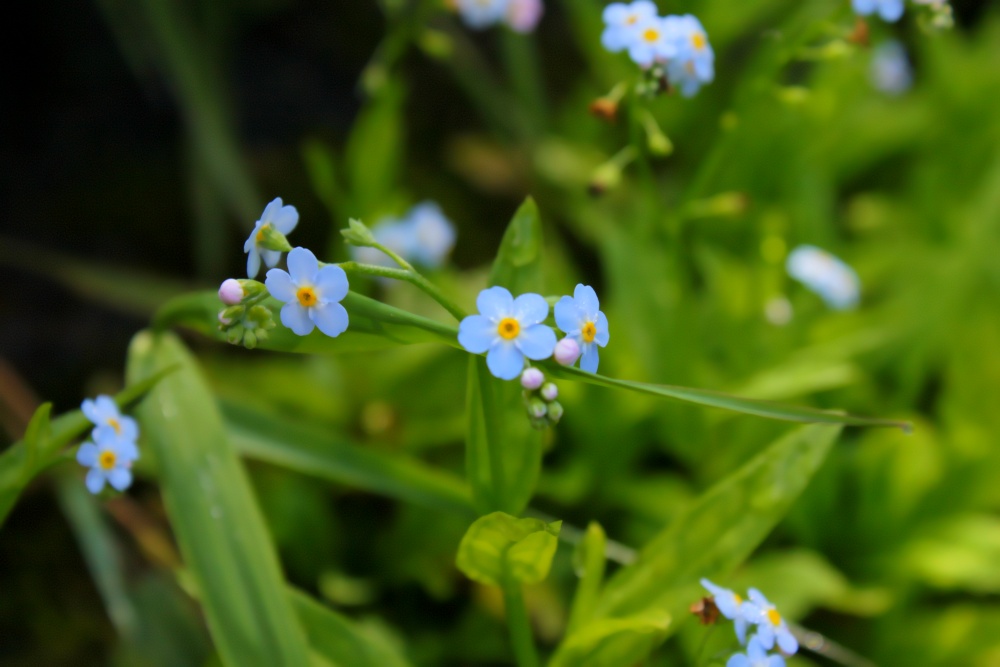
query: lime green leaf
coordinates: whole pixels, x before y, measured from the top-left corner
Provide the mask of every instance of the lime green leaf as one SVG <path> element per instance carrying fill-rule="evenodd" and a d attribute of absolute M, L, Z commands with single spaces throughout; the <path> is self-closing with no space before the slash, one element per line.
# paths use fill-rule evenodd
<path fill-rule="evenodd" d="M 479 518 L 472 524 L 461 541 L 456 561 L 458 568 L 472 580 L 489 585 L 499 586 L 508 581 L 530 584 L 541 582 L 548 574 L 557 546 L 561 522 L 546 523 L 534 518 L 517 518 L 501 512 L 496 512 Z"/>
<path fill-rule="evenodd" d="M 469 488 L 460 480 L 404 455 L 387 453 L 353 444 L 322 429 L 249 407 L 225 402 L 222 407 L 230 437 L 240 452 L 247 456 L 302 473 L 388 496 L 427 507 L 468 514 L 474 512 Z"/>
<path fill-rule="evenodd" d="M 616 667 L 638 664 L 665 638 L 671 620 L 670 615 L 664 612 L 650 612 L 618 619 L 600 619 L 592 622 L 567 637 L 549 663 L 549 667 L 574 667 L 580 665 L 591 667 Z"/>
<path fill-rule="evenodd" d="M 879 427 L 897 427 L 908 433 L 912 429 L 910 422 L 852 416 L 839 412 L 794 406 L 754 399 L 743 398 L 709 390 L 667 385 L 652 384 L 611 378 L 590 373 L 571 367 L 564 367 L 550 361 L 545 363 L 548 373 L 555 377 L 610 388 L 624 389 L 640 393 L 779 420 L 804 423 L 841 424 L 845 425 Z"/>
<path fill-rule="evenodd" d="M 308 665 L 306 640 L 285 591 L 278 560 L 246 475 L 228 439 L 216 404 L 193 358 L 173 334 L 142 332 L 134 338 L 129 351 L 128 376 L 133 383 L 154 376 L 162 369 L 175 366 L 179 368 L 154 388 L 137 412 L 146 441 L 159 465 L 159 476 L 166 508 L 183 557 L 204 607 L 212 637 L 226 665 L 241 666 Z"/>
<path fill-rule="evenodd" d="M 841 430 L 840 426 L 810 425 L 796 430 L 780 439 L 731 475 L 708 490 L 645 547 L 635 563 L 620 570 L 606 585 L 598 606 L 598 616 L 619 616 L 661 608 L 679 614 L 697 595 L 697 583 L 700 577 L 711 578 L 727 574 L 747 558 L 786 513 L 822 463 Z"/>
<path fill-rule="evenodd" d="M 590 621 L 603 580 L 606 562 L 605 552 L 607 541 L 603 528 L 597 522 L 591 522 L 574 551 L 573 558 L 573 566 L 580 579 L 571 610 L 567 631 L 567 636 L 571 635 L 584 624 Z"/>
<path fill-rule="evenodd" d="M 541 221 L 537 204 L 529 196 L 517 211 L 508 226 L 492 268 L 489 280 L 490 285 L 506 287 L 516 296 L 526 292 L 542 293 L 542 256 L 543 246 Z"/>
<path fill-rule="evenodd" d="M 403 87 L 394 81 L 390 81 L 367 105 L 360 113 L 351 132 L 345 151 L 345 163 L 356 210 L 363 215 L 370 215 L 390 198 L 396 188 L 404 148 L 402 115 L 405 98 Z"/>
<path fill-rule="evenodd" d="M 349 331 L 335 338 L 328 337 L 317 330 L 307 336 L 298 336 L 280 324 L 270 332 L 267 340 L 259 344 L 258 348 L 277 351 L 312 354 L 331 354 L 377 350 L 403 345 L 436 342 L 457 347 L 457 329 L 350 292 L 342 303 L 348 311 L 350 319 Z M 187 327 L 225 343 L 225 334 L 218 329 L 218 313 L 223 307 L 215 292 L 206 291 L 185 295 L 171 301 L 160 310 L 155 320 L 157 330 L 177 325 Z M 263 302 L 274 311 L 276 323 L 281 304 L 272 298 Z"/>
<path fill-rule="evenodd" d="M 355 623 L 293 588 L 290 592 L 290 598 L 309 639 L 312 650 L 333 667 L 405 667 L 410 664 L 391 643 L 371 630 Z"/>

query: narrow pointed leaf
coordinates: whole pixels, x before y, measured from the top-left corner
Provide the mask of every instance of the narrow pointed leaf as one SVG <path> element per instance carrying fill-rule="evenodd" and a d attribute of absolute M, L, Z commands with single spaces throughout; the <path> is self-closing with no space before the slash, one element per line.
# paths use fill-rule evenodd
<path fill-rule="evenodd" d="M 549 663 L 549 667 L 571 667 L 585 664 L 589 667 L 616 667 L 640 664 L 666 636 L 671 619 L 665 612 L 648 612 L 624 618 L 600 619 L 591 622 L 567 637 Z"/>

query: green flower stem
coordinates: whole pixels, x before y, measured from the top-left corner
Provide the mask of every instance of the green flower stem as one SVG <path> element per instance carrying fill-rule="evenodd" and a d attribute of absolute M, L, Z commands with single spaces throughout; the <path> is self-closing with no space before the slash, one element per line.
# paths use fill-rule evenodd
<path fill-rule="evenodd" d="M 442 294 L 439 289 L 414 269 L 411 265 L 394 253 L 380 246 L 376 246 L 404 268 L 396 269 L 366 264 L 350 261 L 338 264 L 345 272 L 400 280 L 411 283 L 426 293 L 460 322 L 468 314 Z"/>
<path fill-rule="evenodd" d="M 503 586 L 506 616 L 516 662 L 519 667 L 538 667 L 539 660 L 533 638 L 529 619 L 520 584 L 509 579 Z"/>
<path fill-rule="evenodd" d="M 502 425 L 497 423 L 493 412 L 485 407 L 494 404 L 494 390 L 493 379 L 481 366 L 478 374 L 480 390 L 482 401 L 490 468 L 494 505 L 505 510 L 509 508 L 501 507 L 504 489 L 506 488 L 504 461 L 498 440 L 500 436 Z"/>

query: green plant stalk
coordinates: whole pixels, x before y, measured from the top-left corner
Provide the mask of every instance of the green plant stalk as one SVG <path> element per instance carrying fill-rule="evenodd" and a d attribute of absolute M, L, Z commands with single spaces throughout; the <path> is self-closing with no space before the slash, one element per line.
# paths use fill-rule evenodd
<path fill-rule="evenodd" d="M 440 290 L 406 262 L 390 251 L 385 252 L 398 263 L 402 262 L 407 268 L 395 269 L 351 261 L 338 264 L 345 272 L 394 279 L 411 283 L 426 293 L 460 322 L 468 314 L 442 294 Z M 378 249 L 385 251 L 382 247 Z"/>
<path fill-rule="evenodd" d="M 537 136 L 544 131 L 546 115 L 544 87 L 539 66 L 538 55 L 534 43 L 529 36 L 519 34 L 511 30 L 503 30 L 501 39 L 502 53 L 505 67 L 511 80 L 517 97 L 530 118 L 530 129 L 533 136 Z"/>
<path fill-rule="evenodd" d="M 506 617 L 516 662 L 519 667 L 536 667 L 540 664 L 533 638 L 529 619 L 520 584 L 511 580 L 506 580 L 503 587 Z"/>
<path fill-rule="evenodd" d="M 489 373 L 484 373 L 481 366 L 478 374 L 483 407 L 483 413 L 485 425 L 487 445 L 489 453 L 490 471 L 495 506 L 503 505 L 503 495 L 506 488 L 506 483 L 503 456 L 497 438 L 501 425 L 496 423 L 492 416 L 492 411 L 484 407 L 493 404 L 494 398 L 494 390 Z"/>

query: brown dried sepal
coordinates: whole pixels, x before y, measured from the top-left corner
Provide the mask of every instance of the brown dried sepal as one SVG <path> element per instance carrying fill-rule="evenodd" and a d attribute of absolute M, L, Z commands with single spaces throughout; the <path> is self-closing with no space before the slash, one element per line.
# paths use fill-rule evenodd
<path fill-rule="evenodd" d="M 606 97 L 602 97 L 595 100 L 590 104 L 589 109 L 590 113 L 594 116 L 609 123 L 614 123 L 617 121 L 618 107 L 618 103 Z"/>
<path fill-rule="evenodd" d="M 871 42 L 870 37 L 870 29 L 866 20 L 859 16 L 856 20 L 854 28 L 851 33 L 847 36 L 847 41 L 864 47 L 869 47 Z"/>
<path fill-rule="evenodd" d="M 704 597 L 690 606 L 690 611 L 699 618 L 701 625 L 714 625 L 717 621 L 720 615 L 719 610 L 714 601 L 714 597 Z"/>

